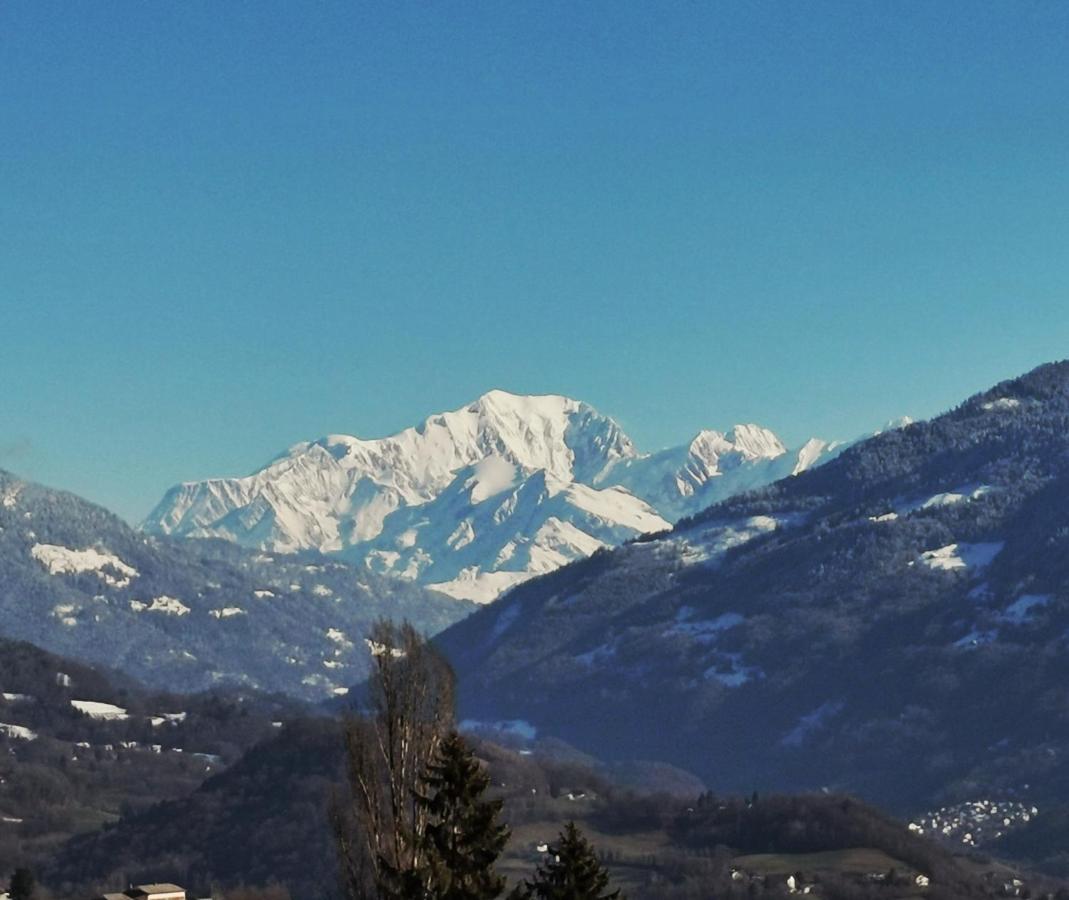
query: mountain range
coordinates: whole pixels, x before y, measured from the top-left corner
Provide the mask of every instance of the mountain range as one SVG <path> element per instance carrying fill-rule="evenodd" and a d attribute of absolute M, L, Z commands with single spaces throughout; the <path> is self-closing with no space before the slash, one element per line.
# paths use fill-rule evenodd
<path fill-rule="evenodd" d="M 462 727 L 507 742 L 505 781 L 533 847 L 548 819 L 528 823 L 531 757 L 555 745 L 605 761 L 603 772 L 662 767 L 674 782 L 752 797 L 782 790 L 859 795 L 909 819 L 911 832 L 889 823 L 888 834 L 945 839 L 1034 859 L 1063 873 L 1069 784 L 1069 363 L 1057 363 L 995 386 L 931 421 L 907 423 L 851 445 L 812 444 L 793 453 L 756 425 L 702 435 L 685 448 L 642 456 L 612 422 L 573 400 L 493 395 L 383 442 L 332 437 L 294 449 L 250 479 L 175 488 L 190 504 L 159 533 L 138 532 L 92 503 L 0 473 L 0 610 L 6 635 L 133 674 L 157 693 L 18 645 L 0 646 L 0 741 L 37 786 L 37 762 L 58 753 L 71 774 L 93 754 L 93 791 L 105 788 L 126 759 L 114 749 L 119 738 L 140 743 L 137 772 L 155 773 L 171 798 L 205 766 L 229 764 L 254 737 L 278 734 L 183 800 L 126 815 L 117 826 L 68 844 L 52 877 L 67 885 L 116 879 L 132 860 L 175 866 L 174 878 L 208 867 L 230 879 L 242 874 L 232 847 L 261 842 L 270 850 L 247 869 L 256 880 L 284 877 L 312 892 L 302 844 L 326 849 L 319 804 L 337 773 L 336 725 L 321 722 L 275 732 L 281 700 L 249 719 L 231 704 L 219 721 L 252 723 L 236 745 L 215 723 L 216 699 L 164 696 L 158 690 L 238 685 L 339 705 L 368 670 L 367 628 L 379 616 L 412 620 L 445 651 L 457 670 Z M 706 807 L 664 807 L 656 826 L 707 849 L 712 836 L 765 806 L 706 796 Z M 443 561 L 399 570 L 441 548 L 454 568 L 474 546 L 472 584 L 502 573 L 521 582 L 484 607 L 418 583 L 450 571 Z M 196 531 L 193 511 L 252 486 L 259 492 L 217 519 L 232 528 L 288 497 L 290 516 L 265 511 L 254 530 L 263 541 L 285 526 L 289 543 L 241 547 L 239 531 Z M 544 528 L 618 527 L 551 560 Z M 511 529 L 528 569 L 483 568 L 484 551 Z M 632 815 L 646 834 L 650 805 L 605 797 L 590 826 Z M 546 803 L 563 816 L 585 791 L 569 762 Z M 0 791 L 1 822 L 28 834 L 38 826 L 15 822 L 36 794 Z M 205 814 L 221 827 L 204 841 L 178 841 Z M 150 737 L 165 733 L 174 753 L 155 765 Z M 313 524 L 333 537 L 320 548 L 298 545 Z M 465 523 L 472 529 L 469 542 L 430 539 Z M 349 478 L 359 502 L 326 503 Z M 380 555 L 409 531 L 408 557 Z M 663 868 L 659 860 L 648 875 L 656 897 Z M 826 814 L 837 817 L 847 801 L 827 799 Z M 301 494 L 318 483 L 322 506 Z M 301 822 L 282 827 L 298 805 Z M 377 533 L 350 540 L 364 526 Z"/>
<path fill-rule="evenodd" d="M 296 445 L 250 476 L 183 483 L 170 489 L 141 526 L 148 534 L 223 538 L 249 548 L 283 553 L 311 549 L 341 557 L 377 573 L 398 576 L 459 598 L 488 602 L 522 581 L 641 534 L 669 529 L 674 521 L 729 496 L 811 468 L 835 454 L 840 446 L 815 438 L 790 452 L 773 432 L 755 425 L 738 425 L 726 432 L 701 431 L 687 444 L 651 454 L 641 453 L 617 423 L 585 403 L 562 396 L 521 396 L 493 390 L 463 408 L 436 415 L 391 437 L 371 441 L 339 434 Z"/>
<path fill-rule="evenodd" d="M 1069 575 L 1069 505 L 1069 364 L 1061 362 L 997 386 L 932 421 L 906 424 L 849 446 L 813 445 L 795 454 L 756 426 L 703 436 L 684 450 L 642 456 L 611 420 L 565 397 L 519 398 L 497 392 L 383 442 L 334 437 L 295 449 L 249 480 L 183 486 L 171 493 L 192 500 L 162 535 L 138 532 L 86 502 L 0 474 L 0 605 L 7 635 L 141 675 L 151 685 L 197 690 L 228 682 L 318 700 L 342 695 L 368 671 L 367 627 L 379 616 L 410 620 L 439 639 L 459 671 L 462 717 L 524 733 L 553 734 L 605 760 L 661 759 L 728 789 L 819 787 L 856 792 L 905 814 L 970 799 L 979 789 L 1069 803 L 1069 779 L 1055 763 L 1069 748 Z M 283 495 L 335 535 L 324 549 L 263 550 L 195 531 L 193 512 L 241 488 L 253 499 L 215 521 L 242 522 L 251 508 Z M 496 574 L 524 579 L 484 610 L 408 579 L 373 571 L 392 540 L 399 566 L 446 546 L 454 568 L 473 552 L 474 582 Z M 546 528 L 572 529 L 584 502 L 597 509 L 585 526 L 609 528 L 609 504 L 658 520 L 659 532 L 614 511 L 615 532 L 549 560 Z M 375 503 L 325 504 L 344 481 L 353 496 L 395 504 L 365 541 L 345 542 L 369 523 Z M 483 548 L 511 533 L 512 555 L 527 554 L 522 569 L 484 570 Z M 696 511 L 670 525 L 653 504 Z M 280 527 L 307 521 L 270 514 L 260 521 Z M 434 543 L 428 536 L 457 531 L 472 538 Z M 319 507 L 300 492 L 323 486 Z M 430 561 L 422 574 L 447 570 Z"/>

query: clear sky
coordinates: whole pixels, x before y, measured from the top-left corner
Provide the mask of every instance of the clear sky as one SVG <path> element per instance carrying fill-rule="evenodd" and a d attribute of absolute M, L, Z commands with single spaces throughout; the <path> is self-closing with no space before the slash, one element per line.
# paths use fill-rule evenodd
<path fill-rule="evenodd" d="M 494 388 L 572 394 L 615 416 L 649 450 L 686 440 L 698 429 L 758 420 L 796 444 L 811 435 L 851 437 L 902 413 L 925 417 L 1000 379 L 1069 354 L 1069 4 L 1061 2 L 591 3 L 72 2 L 6 0 L 0 13 L 0 466 L 86 496 L 138 520 L 174 481 L 249 472 L 294 442 L 334 431 L 379 437 Z"/>

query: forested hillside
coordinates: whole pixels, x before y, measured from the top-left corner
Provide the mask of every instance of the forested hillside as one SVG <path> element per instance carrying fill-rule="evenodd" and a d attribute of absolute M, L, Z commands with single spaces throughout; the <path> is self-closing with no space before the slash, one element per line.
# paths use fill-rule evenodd
<path fill-rule="evenodd" d="M 243 550 L 227 542 L 144 536 L 105 510 L 73 495 L 31 484 L 0 470 L 0 618 L 3 636 L 26 640 L 53 651 L 122 670 L 155 687 L 192 691 L 230 684 L 319 700 L 334 695 L 367 673 L 368 655 L 362 637 L 380 616 L 409 620 L 430 634 L 468 614 L 471 604 L 312 554 L 278 555 Z"/>
<path fill-rule="evenodd" d="M 444 632 L 439 641 L 459 670 L 462 715 L 482 721 L 523 720 L 539 734 L 557 735 L 602 758 L 661 758 L 695 772 L 716 790 L 823 789 L 852 791 L 908 815 L 939 804 L 990 797 L 1014 798 L 1043 807 L 1069 798 L 1063 762 L 1069 750 L 1069 364 L 1060 362 L 986 391 L 939 418 L 882 434 L 849 449 L 828 464 L 712 507 L 666 534 L 596 556 L 514 590 L 495 606 Z"/>

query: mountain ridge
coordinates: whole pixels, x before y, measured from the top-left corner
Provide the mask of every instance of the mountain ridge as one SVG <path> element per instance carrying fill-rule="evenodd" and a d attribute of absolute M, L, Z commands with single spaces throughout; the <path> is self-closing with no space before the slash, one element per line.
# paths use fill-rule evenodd
<path fill-rule="evenodd" d="M 969 398 L 948 413 L 856 443 L 826 464 L 714 505 L 659 536 L 645 537 L 531 581 L 436 638 L 458 669 L 463 716 L 486 722 L 525 719 L 537 733 L 553 734 L 597 755 L 659 757 L 731 789 L 836 789 L 855 792 L 901 811 L 976 798 L 972 791 L 1031 792 L 1040 809 L 1051 800 L 1069 801 L 1067 783 L 1048 762 L 1069 754 L 1069 718 L 1051 713 L 1069 703 L 1069 568 L 1063 563 L 1069 552 L 1069 362 L 1045 366 Z"/>
<path fill-rule="evenodd" d="M 396 574 L 452 595 L 481 602 L 492 600 L 506 587 L 642 533 L 667 529 L 675 520 L 723 497 L 807 469 L 834 454 L 840 445 L 813 439 L 792 453 L 769 429 L 742 423 L 725 432 L 702 430 L 684 446 L 642 454 L 616 421 L 583 402 L 560 395 L 518 395 L 495 389 L 459 409 L 434 415 L 389 437 L 368 440 L 338 433 L 296 444 L 249 476 L 185 482 L 171 488 L 140 526 L 148 533 L 222 537 L 248 547 L 283 552 L 310 548 L 336 554 L 381 573 Z M 458 552 L 477 538 L 480 551 Z"/>
<path fill-rule="evenodd" d="M 434 632 L 469 612 L 470 604 L 310 552 L 285 556 L 250 551 L 220 540 L 191 541 L 136 532 L 117 516 L 68 492 L 49 489 L 0 470 L 0 616 L 5 636 L 32 642 L 45 649 L 125 671 L 157 688 L 204 690 L 219 684 L 241 685 L 318 700 L 340 691 L 367 671 L 368 657 L 361 638 L 379 616 L 409 619 L 424 632 Z"/>

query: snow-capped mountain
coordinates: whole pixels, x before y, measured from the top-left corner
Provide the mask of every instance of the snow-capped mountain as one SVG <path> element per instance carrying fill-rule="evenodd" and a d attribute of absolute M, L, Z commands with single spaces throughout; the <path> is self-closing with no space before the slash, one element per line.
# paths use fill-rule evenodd
<path fill-rule="evenodd" d="M 774 433 L 754 425 L 739 425 L 727 432 L 702 431 L 689 444 L 652 454 L 641 454 L 616 422 L 583 402 L 557 395 L 525 396 L 494 390 L 461 409 L 436 415 L 391 437 L 369 440 L 338 434 L 296 445 L 251 476 L 184 483 L 171 489 L 141 526 L 151 533 L 226 538 L 248 547 L 279 552 L 309 549 L 340 554 L 379 573 L 399 575 L 458 597 L 488 602 L 512 585 L 640 534 L 666 529 L 676 520 L 733 494 L 803 470 L 826 458 L 835 447 L 817 439 L 790 453 Z"/>
<path fill-rule="evenodd" d="M 600 485 L 619 485 L 644 500 L 673 522 L 742 491 L 762 486 L 809 468 L 839 449 L 840 445 L 813 438 L 795 452 L 790 452 L 773 432 L 755 425 L 737 425 L 726 434 L 704 429 L 687 445 L 667 449 L 658 453 L 620 460 L 595 482 Z"/>

